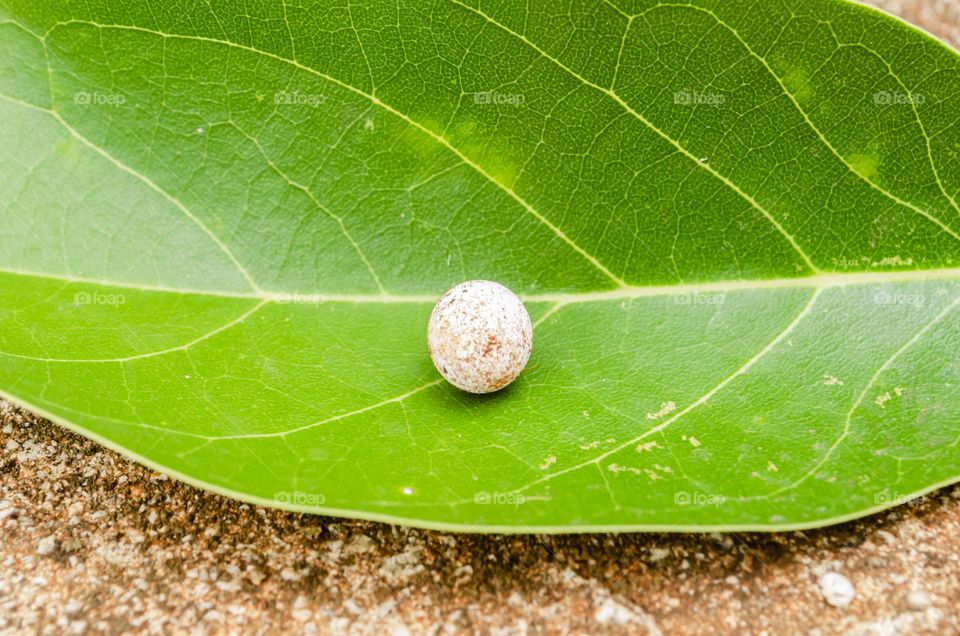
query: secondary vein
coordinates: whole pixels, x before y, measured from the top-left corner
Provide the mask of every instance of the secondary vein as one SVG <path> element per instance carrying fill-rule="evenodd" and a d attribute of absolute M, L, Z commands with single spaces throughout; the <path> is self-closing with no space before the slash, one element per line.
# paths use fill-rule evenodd
<path fill-rule="evenodd" d="M 650 436 L 667 428 L 685 415 L 706 403 L 715 395 L 722 390 L 734 380 L 747 372 L 768 354 L 794 330 L 812 310 L 822 290 L 816 289 L 801 310 L 789 324 L 771 341 L 757 353 L 706 393 L 668 419 L 637 436 L 591 459 L 548 474 L 511 492 L 516 493 L 523 492 L 534 486 L 593 464 L 598 464 L 608 457 L 633 445 Z"/>
<path fill-rule="evenodd" d="M 253 290 L 260 291 L 259 286 L 248 271 L 240 262 L 225 243 L 214 233 L 178 199 L 167 192 L 147 176 L 141 173 L 117 159 L 104 149 L 87 138 L 72 126 L 55 110 L 20 100 L 4 94 L 0 94 L 0 99 L 50 115 L 54 119 L 73 137 L 111 163 L 120 170 L 138 179 L 173 205 L 185 215 L 211 239 L 226 256 Z"/>
<path fill-rule="evenodd" d="M 728 178 L 703 161 L 637 111 L 624 100 L 613 90 L 594 83 L 578 74 L 521 34 L 500 23 L 485 13 L 457 0 L 449 0 L 454 4 L 462 7 L 482 17 L 490 23 L 528 45 L 540 55 L 585 85 L 608 96 L 627 112 L 668 143 L 687 158 L 731 189 L 765 217 L 784 238 L 803 261 L 811 272 L 818 273 L 822 271 L 802 248 L 796 240 L 770 212 Z"/>
<path fill-rule="evenodd" d="M 297 61 L 280 55 L 228 40 L 196 35 L 184 35 L 164 32 L 131 25 L 109 24 L 102 24 L 86 20 L 70 20 L 56 23 L 51 29 L 72 24 L 81 24 L 102 29 L 126 30 L 145 33 L 165 38 L 204 42 L 236 48 L 287 64 L 325 80 L 366 99 L 376 106 L 390 113 L 439 143 L 478 173 L 512 198 L 528 213 L 549 229 L 577 253 L 618 286 L 625 287 L 627 283 L 596 258 L 577 243 L 524 199 L 511 187 L 497 179 L 443 136 L 434 132 L 425 126 L 374 95 L 348 83 Z"/>

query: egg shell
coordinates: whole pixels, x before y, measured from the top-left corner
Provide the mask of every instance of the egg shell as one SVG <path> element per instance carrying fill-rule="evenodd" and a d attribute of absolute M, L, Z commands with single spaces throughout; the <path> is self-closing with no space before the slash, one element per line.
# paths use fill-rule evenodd
<path fill-rule="evenodd" d="M 532 348 L 532 326 L 529 315 L 521 300 L 511 291 L 499 283 L 483 280 L 471 280 L 453 287 L 439 299 L 431 315 L 428 327 L 428 342 L 431 359 L 442 376 L 455 386 L 471 393 L 489 393 L 504 388 L 519 376 L 528 361 Z"/>

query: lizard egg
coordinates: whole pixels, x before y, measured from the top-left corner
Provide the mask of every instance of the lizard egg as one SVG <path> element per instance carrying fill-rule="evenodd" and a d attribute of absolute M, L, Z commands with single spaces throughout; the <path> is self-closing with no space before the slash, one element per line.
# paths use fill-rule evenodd
<path fill-rule="evenodd" d="M 478 394 L 494 392 L 510 384 L 524 369 L 532 349 L 532 325 L 528 313 L 521 300 L 507 288 L 495 282 L 480 280 L 463 282 L 452 288 L 439 299 L 432 312 L 428 327 L 428 341 L 430 356 L 436 368 L 446 380 L 462 390 Z"/>

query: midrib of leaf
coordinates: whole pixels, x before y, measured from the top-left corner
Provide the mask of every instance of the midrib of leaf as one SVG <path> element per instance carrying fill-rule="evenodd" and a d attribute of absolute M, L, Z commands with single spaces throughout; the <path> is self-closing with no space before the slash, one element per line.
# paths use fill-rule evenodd
<path fill-rule="evenodd" d="M 960 267 L 924 270 L 899 270 L 880 272 L 825 273 L 798 277 L 762 279 L 737 279 L 669 285 L 625 286 L 609 290 L 576 292 L 549 292 L 518 295 L 525 302 L 548 302 L 564 304 L 619 301 L 640 298 L 689 294 L 792 289 L 825 289 L 863 285 L 876 285 L 960 279 Z M 340 294 L 283 292 L 262 290 L 247 292 L 215 291 L 202 289 L 172 287 L 47 273 L 0 267 L 0 274 L 49 279 L 74 284 L 85 284 L 141 291 L 228 298 L 245 298 L 280 304 L 360 303 L 378 305 L 435 303 L 444 290 L 438 289 L 436 293 L 408 294 Z"/>

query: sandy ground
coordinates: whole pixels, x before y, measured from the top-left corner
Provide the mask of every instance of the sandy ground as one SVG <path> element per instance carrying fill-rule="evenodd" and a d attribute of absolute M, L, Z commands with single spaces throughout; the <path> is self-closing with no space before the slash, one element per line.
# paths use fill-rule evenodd
<path fill-rule="evenodd" d="M 824 530 L 781 534 L 675 535 L 594 535 L 559 537 L 508 537 L 447 534 L 288 513 L 251 506 L 197 490 L 143 468 L 80 437 L 0 402 L 0 633 L 342 633 L 400 634 L 479 632 L 498 634 L 548 633 L 781 634 L 960 634 L 960 487 L 950 488 L 887 513 Z M 875 4 L 921 25 L 960 48 L 960 0 L 873 0 Z"/>

